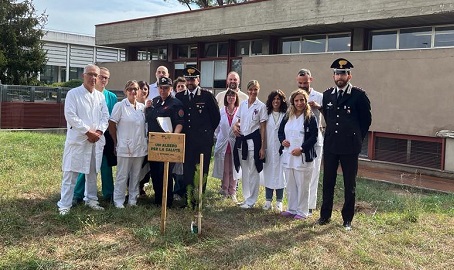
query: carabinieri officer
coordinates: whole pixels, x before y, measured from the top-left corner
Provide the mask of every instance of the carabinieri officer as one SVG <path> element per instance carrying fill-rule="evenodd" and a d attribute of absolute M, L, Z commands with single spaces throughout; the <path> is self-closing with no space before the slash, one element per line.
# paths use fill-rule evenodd
<path fill-rule="evenodd" d="M 148 132 L 165 132 L 158 123 L 157 118 L 160 117 L 170 117 L 172 124 L 172 133 L 181 133 L 183 128 L 184 120 L 184 112 L 182 103 L 171 95 L 172 89 L 172 80 L 166 77 L 163 77 L 158 79 L 157 83 L 158 87 L 159 96 L 158 96 L 147 102 L 147 106 L 145 113 L 146 120 L 148 124 Z M 164 162 L 150 161 L 150 175 L 152 179 L 153 187 L 155 194 L 155 204 L 161 205 L 162 201 Z M 168 180 L 167 201 L 167 206 L 171 208 L 173 201 L 173 181 L 171 176 Z M 169 170 L 169 174 L 170 176 L 175 163 L 170 163 Z"/>
<path fill-rule="evenodd" d="M 204 164 L 203 173 L 208 174 L 212 148 L 214 144 L 214 132 L 220 121 L 220 111 L 216 100 L 212 93 L 205 89 L 202 89 L 199 85 L 199 78 L 200 72 L 195 68 L 187 68 L 183 71 L 186 81 L 187 90 L 176 94 L 176 98 L 182 102 L 185 112 L 184 132 L 186 135 L 185 161 L 183 167 L 183 178 L 184 186 L 179 193 L 180 196 L 186 198 L 186 186 L 193 185 L 195 170 L 200 158 L 200 153 L 204 153 Z M 203 188 L 204 192 L 206 188 L 206 182 Z"/>
<path fill-rule="evenodd" d="M 352 77 L 351 72 L 352 65 L 347 59 L 339 58 L 333 62 L 331 66 L 334 70 L 333 78 L 336 86 L 328 89 L 323 93 L 323 101 L 322 110 L 326 123 L 323 152 L 324 164 L 323 189 L 323 200 L 321 209 L 320 218 L 317 222 L 320 225 L 324 225 L 330 222 L 333 205 L 334 188 L 336 183 L 337 171 L 340 162 L 343 174 L 344 184 L 344 195 L 345 201 L 342 210 L 343 225 L 346 230 L 351 230 L 351 222 L 354 216 L 355 198 L 356 178 L 358 167 L 358 159 L 363 140 L 367 134 L 372 121 L 371 116 L 371 109 L 370 102 L 365 91 L 352 85 L 350 81 Z"/>

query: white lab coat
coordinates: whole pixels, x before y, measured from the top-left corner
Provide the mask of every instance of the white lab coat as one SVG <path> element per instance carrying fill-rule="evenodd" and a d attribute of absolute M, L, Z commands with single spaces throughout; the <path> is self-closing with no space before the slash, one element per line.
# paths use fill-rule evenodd
<path fill-rule="evenodd" d="M 63 155 L 62 170 L 89 174 L 92 151 L 93 144 L 88 141 L 88 137 L 85 133 L 90 130 L 99 130 L 104 133 L 108 126 L 109 114 L 105 99 L 104 94 L 96 90 L 91 93 L 82 85 L 72 89 L 68 92 L 65 100 L 64 111 L 65 118 L 67 122 L 67 135 Z M 95 144 L 96 173 L 100 169 L 105 141 L 104 135 Z"/>
<path fill-rule="evenodd" d="M 236 138 L 230 125 L 229 126 L 228 118 L 224 105 L 220 110 L 221 119 L 219 125 L 215 131 L 216 141 L 214 152 L 214 164 L 212 177 L 222 179 L 224 171 L 224 160 L 227 147 L 227 143 L 230 142 L 231 149 L 232 153 L 232 159 L 233 179 L 238 180 L 241 176 L 241 168 L 238 173 L 234 168 L 233 161 L 233 155 L 235 140 Z M 232 124 L 234 126 L 236 119 L 236 114 L 238 111 L 238 109 L 233 117 Z"/>
<path fill-rule="evenodd" d="M 275 124 L 274 118 L 272 114 L 269 115 L 266 128 L 267 149 L 266 150 L 266 161 L 264 165 L 262 173 L 263 179 L 263 185 L 268 188 L 273 189 L 280 189 L 285 188 L 286 182 L 283 173 L 279 151 L 281 144 L 278 138 L 278 132 L 280 124 L 285 114 L 286 113 L 280 112 L 278 120 Z"/>

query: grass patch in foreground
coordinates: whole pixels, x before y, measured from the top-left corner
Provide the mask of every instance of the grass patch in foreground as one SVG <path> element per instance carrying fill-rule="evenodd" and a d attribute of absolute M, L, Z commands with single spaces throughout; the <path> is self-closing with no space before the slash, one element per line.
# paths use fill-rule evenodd
<path fill-rule="evenodd" d="M 22 132 L 0 132 L 0 185 L 2 189 L 0 197 L 0 269 L 268 269 L 449 269 L 454 267 L 452 252 L 454 248 L 454 198 L 452 194 L 430 192 L 360 179 L 357 184 L 357 213 L 353 221 L 353 231 L 347 232 L 343 229 L 340 211 L 343 202 L 342 181 L 338 181 L 332 224 L 324 226 L 313 225 L 319 214 L 318 210 L 307 221 L 294 221 L 260 209 L 264 202 L 264 190 L 261 190 L 258 206 L 249 210 L 240 209 L 229 200 L 222 199 L 217 193 L 220 182 L 209 177 L 203 221 L 203 233 L 200 237 L 190 232 L 190 223 L 194 213 L 186 209 L 173 208 L 168 211 L 167 234 L 160 235 L 160 209 L 151 204 L 152 198 L 140 200 L 137 208 L 117 209 L 101 200 L 106 209 L 102 212 L 96 212 L 82 205 L 75 206 L 68 216 L 60 217 L 57 212 L 56 203 L 59 198 L 61 178 L 61 159 L 65 135 L 56 135 Z M 152 195 L 152 189 L 148 188 L 147 192 Z"/>

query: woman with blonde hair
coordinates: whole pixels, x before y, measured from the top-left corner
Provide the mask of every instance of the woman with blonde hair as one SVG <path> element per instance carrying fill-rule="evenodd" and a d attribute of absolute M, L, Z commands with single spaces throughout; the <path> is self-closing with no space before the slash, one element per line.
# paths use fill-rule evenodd
<path fill-rule="evenodd" d="M 259 174 L 263 169 L 263 165 L 265 157 L 266 141 L 266 122 L 268 118 L 267 110 L 265 104 L 257 98 L 260 88 L 258 80 L 251 80 L 247 85 L 248 100 L 241 102 L 236 116 L 237 120 L 237 124 L 233 125 L 233 131 L 236 137 L 235 146 L 233 151 L 235 168 L 238 173 L 241 165 L 242 175 L 242 189 L 244 200 L 240 207 L 244 209 L 252 208 L 256 202 L 258 197 L 260 184 L 260 178 Z"/>
<path fill-rule="evenodd" d="M 291 94 L 290 101 L 290 106 L 285 117 L 282 121 L 278 132 L 278 136 L 281 143 L 280 153 L 282 153 L 281 160 L 285 178 L 287 182 L 287 193 L 288 207 L 287 211 L 281 213 L 282 216 L 298 219 L 304 219 L 308 217 L 309 213 L 309 186 L 311 179 L 313 168 L 313 161 L 316 156 L 315 146 L 318 134 L 317 122 L 308 104 L 308 95 L 304 90 L 298 89 Z"/>

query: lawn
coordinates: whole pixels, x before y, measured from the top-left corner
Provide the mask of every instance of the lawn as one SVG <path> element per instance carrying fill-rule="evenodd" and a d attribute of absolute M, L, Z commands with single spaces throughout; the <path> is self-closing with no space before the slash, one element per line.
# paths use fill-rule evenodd
<path fill-rule="evenodd" d="M 61 178 L 61 160 L 65 135 L 22 132 L 0 132 L 0 269 L 275 269 L 454 269 L 454 195 L 431 192 L 361 179 L 357 183 L 357 212 L 353 221 L 353 231 L 344 231 L 340 211 L 343 196 L 340 181 L 336 189 L 335 206 L 332 222 L 325 226 L 314 225 L 320 211 L 307 220 L 299 221 L 283 218 L 274 212 L 260 209 L 264 202 L 264 190 L 260 191 L 259 206 L 249 210 L 242 210 L 229 200 L 225 200 L 218 195 L 219 181 L 209 177 L 203 216 L 203 232 L 200 236 L 190 232 L 190 224 L 194 213 L 187 209 L 173 208 L 168 210 L 166 234 L 160 234 L 160 209 L 152 204 L 152 188 L 146 189 L 150 197 L 139 201 L 139 206 L 134 208 L 117 209 L 101 199 L 101 204 L 106 207 L 106 211 L 96 212 L 82 205 L 75 206 L 67 216 L 59 216 L 56 205 L 59 198 Z"/>

